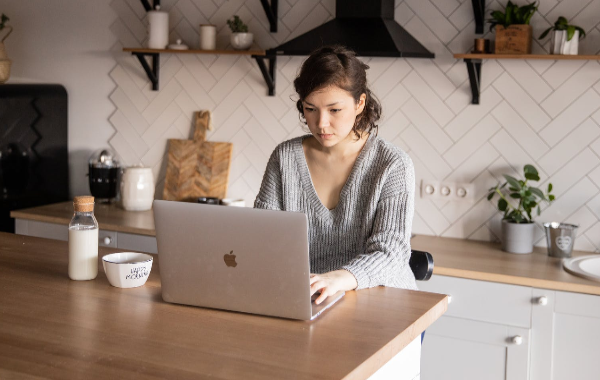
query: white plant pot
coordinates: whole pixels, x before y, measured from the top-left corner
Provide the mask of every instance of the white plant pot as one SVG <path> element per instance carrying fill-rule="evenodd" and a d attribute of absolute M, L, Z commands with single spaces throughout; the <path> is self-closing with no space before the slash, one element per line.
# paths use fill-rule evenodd
<path fill-rule="evenodd" d="M 527 254 L 533 252 L 533 246 L 535 223 L 510 223 L 505 220 L 502 220 L 502 250 L 512 253 L 523 254 Z"/>
<path fill-rule="evenodd" d="M 553 31 L 551 43 L 551 54 L 566 55 L 578 55 L 579 31 L 576 30 L 571 40 L 567 42 L 567 31 Z"/>
<path fill-rule="evenodd" d="M 253 40 L 253 34 L 251 33 L 232 33 L 230 38 L 230 42 L 233 48 L 237 50 L 246 50 L 252 46 Z"/>

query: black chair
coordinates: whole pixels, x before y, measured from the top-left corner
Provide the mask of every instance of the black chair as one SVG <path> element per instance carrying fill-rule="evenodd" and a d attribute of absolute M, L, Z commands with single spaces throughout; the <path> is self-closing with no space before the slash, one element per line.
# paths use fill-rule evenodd
<path fill-rule="evenodd" d="M 412 250 L 411 255 L 409 262 L 410 267 L 414 275 L 416 280 L 421 281 L 426 281 L 430 279 L 433 273 L 434 263 L 432 255 L 430 253 L 422 251 Z"/>

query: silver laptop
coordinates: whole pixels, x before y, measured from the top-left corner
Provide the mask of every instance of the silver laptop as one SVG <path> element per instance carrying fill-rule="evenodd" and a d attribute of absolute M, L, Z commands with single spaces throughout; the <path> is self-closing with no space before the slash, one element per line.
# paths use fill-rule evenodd
<path fill-rule="evenodd" d="M 306 215 L 302 213 L 168 201 L 155 200 L 153 204 L 162 289 L 162 298 L 167 302 L 310 321 L 343 297 L 344 292 L 340 292 L 318 305 L 313 302 L 317 295 L 310 297 L 308 234 L 308 221 Z"/>

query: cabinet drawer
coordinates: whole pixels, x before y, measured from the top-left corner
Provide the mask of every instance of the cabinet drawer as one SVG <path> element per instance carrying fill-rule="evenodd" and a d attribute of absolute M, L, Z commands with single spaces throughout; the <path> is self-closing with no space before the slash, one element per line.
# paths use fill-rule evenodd
<path fill-rule="evenodd" d="M 137 251 L 149 253 L 157 253 L 157 245 L 156 238 L 152 236 L 148 236 L 132 234 L 118 232 L 118 243 L 117 247 L 127 250 Z"/>
<path fill-rule="evenodd" d="M 115 231 L 99 230 L 99 236 L 98 234 L 99 239 L 98 244 L 99 246 L 116 248 L 118 247 L 117 242 L 117 232 Z"/>
<path fill-rule="evenodd" d="M 445 315 L 462 318 L 527 328 L 531 328 L 532 296 L 532 288 L 520 286 L 481 281 L 435 275 L 428 281 L 418 283 L 420 290 L 445 294 L 451 296 L 451 301 L 448 306 L 448 310 Z"/>

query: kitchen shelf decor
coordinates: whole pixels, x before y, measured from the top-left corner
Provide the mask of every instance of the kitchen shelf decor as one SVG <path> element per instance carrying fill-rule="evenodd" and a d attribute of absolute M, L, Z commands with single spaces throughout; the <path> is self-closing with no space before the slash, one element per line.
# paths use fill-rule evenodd
<path fill-rule="evenodd" d="M 481 65 L 483 60 L 488 59 L 519 59 L 526 60 L 530 59 L 541 60 L 600 60 L 600 55 L 565 55 L 543 54 L 473 54 L 454 54 L 454 58 L 459 59 L 463 59 L 467 67 L 472 94 L 472 100 L 471 104 L 479 104 L 480 100 L 481 80 Z"/>
<path fill-rule="evenodd" d="M 215 54 L 220 55 L 224 54 L 247 55 L 251 55 L 256 61 L 268 87 L 270 97 L 275 95 L 275 80 L 276 56 L 266 56 L 266 52 L 261 50 L 231 51 L 233 50 L 185 50 L 163 49 L 133 48 L 123 48 L 123 52 L 130 52 L 137 57 L 152 85 L 152 90 L 157 91 L 159 88 L 159 77 L 160 55 L 162 53 L 178 54 L 182 53 L 195 54 Z M 267 0 L 260 0 L 270 24 L 270 32 L 277 32 L 277 20 L 278 0 L 271 0 L 271 3 Z M 148 11 L 155 9 L 156 5 L 160 5 L 160 0 L 154 0 L 152 6 L 148 0 L 140 0 L 145 10 Z M 146 57 L 151 57 L 151 65 L 146 61 Z M 268 60 L 268 68 L 265 61 Z"/>

